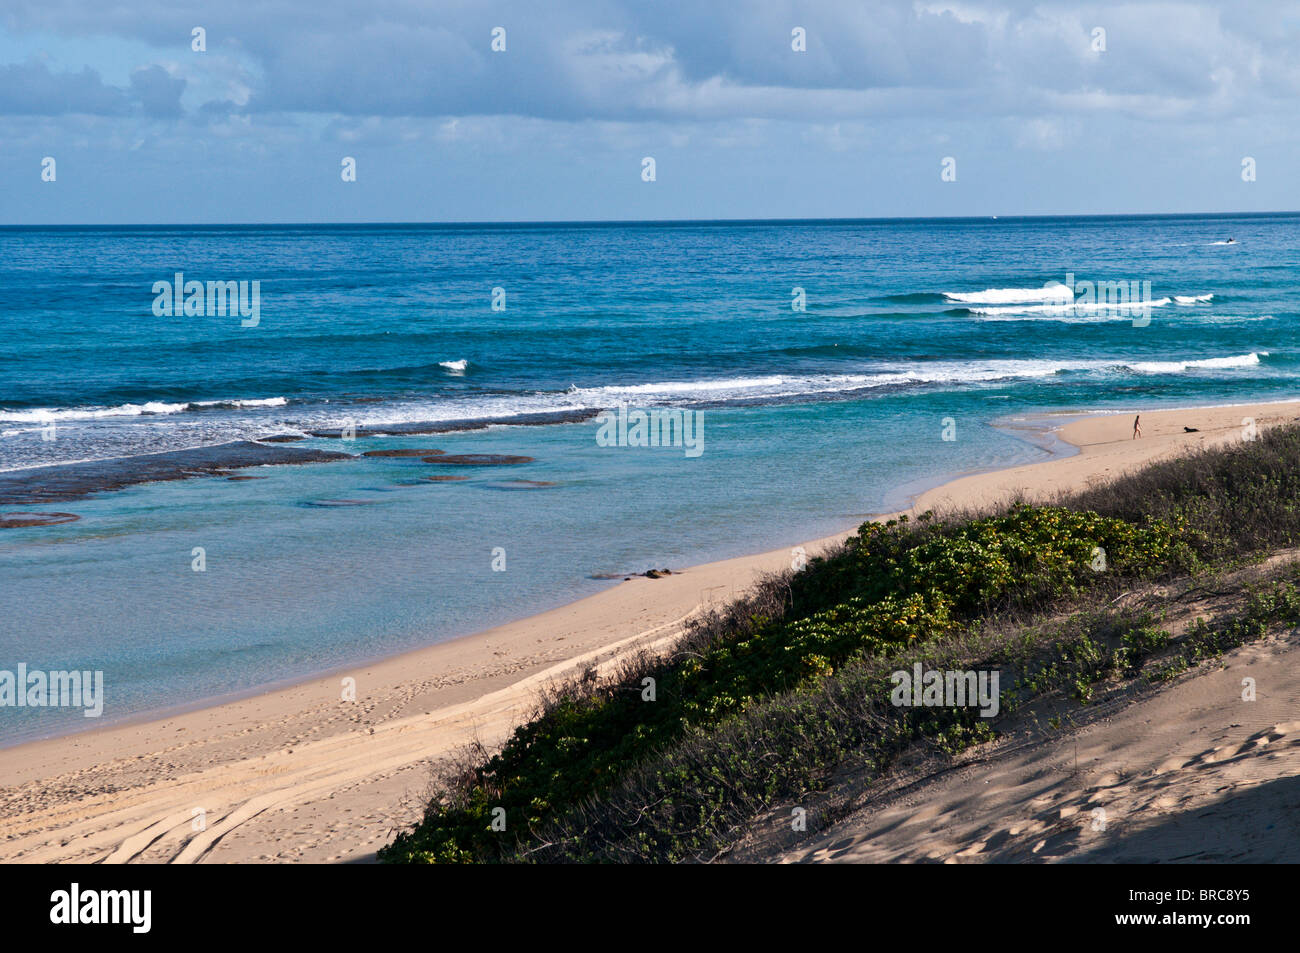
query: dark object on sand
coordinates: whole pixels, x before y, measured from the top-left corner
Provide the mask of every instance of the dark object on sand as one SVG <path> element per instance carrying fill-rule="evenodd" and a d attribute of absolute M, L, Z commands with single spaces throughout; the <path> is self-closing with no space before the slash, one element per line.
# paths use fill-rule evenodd
<path fill-rule="evenodd" d="M 629 581 L 636 576 L 655 579 L 674 574 L 670 569 L 664 568 L 665 569 L 651 570 L 631 575 L 623 573 L 596 573 L 589 576 L 590 579 L 607 580 L 621 579 L 624 581 Z"/>
<path fill-rule="evenodd" d="M 1185 426 L 1183 429 L 1185 433 L 1191 433 L 1200 432 L 1199 428 L 1187 427 Z"/>

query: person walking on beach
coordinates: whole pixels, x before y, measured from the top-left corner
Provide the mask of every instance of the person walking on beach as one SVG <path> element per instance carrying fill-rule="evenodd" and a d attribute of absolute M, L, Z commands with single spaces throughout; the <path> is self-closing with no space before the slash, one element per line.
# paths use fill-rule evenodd
<path fill-rule="evenodd" d="M 1134 423 L 1133 439 L 1137 439 L 1141 437 L 1140 415 L 1136 415 Z"/>

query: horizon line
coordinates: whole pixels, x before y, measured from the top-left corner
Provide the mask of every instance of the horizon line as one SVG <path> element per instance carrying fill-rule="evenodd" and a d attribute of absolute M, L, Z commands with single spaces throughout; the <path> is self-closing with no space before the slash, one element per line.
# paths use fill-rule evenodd
<path fill-rule="evenodd" d="M 54 223 L 0 224 L 0 230 L 41 229 L 88 229 L 255 228 L 355 227 L 360 228 L 410 227 L 593 226 L 644 225 L 757 225 L 847 223 L 970 222 L 1083 219 L 1109 219 L 1283 217 L 1300 215 L 1300 209 L 1270 211 L 1010 214 L 1004 215 L 833 217 L 653 219 L 486 220 L 409 221 L 208 222 L 138 223 Z"/>

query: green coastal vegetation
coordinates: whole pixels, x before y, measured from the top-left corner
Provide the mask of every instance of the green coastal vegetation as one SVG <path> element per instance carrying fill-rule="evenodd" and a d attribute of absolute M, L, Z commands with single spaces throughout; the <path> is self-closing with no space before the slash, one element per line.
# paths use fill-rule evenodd
<path fill-rule="evenodd" d="M 552 692 L 498 752 L 475 751 L 443 776 L 421 822 L 379 853 L 385 862 L 681 862 L 724 858 L 759 818 L 804 804 L 849 770 L 870 782 L 917 748 L 945 758 L 995 738 L 1005 723 L 1051 707 L 1052 725 L 1105 690 L 1149 691 L 1236 646 L 1300 624 L 1300 572 L 1276 554 L 1300 544 L 1300 426 L 1290 425 L 1231 446 L 1188 453 L 1044 505 L 1014 502 L 990 511 L 865 523 L 841 548 L 796 570 L 766 579 L 745 597 L 696 619 L 669 656 L 632 658 L 611 678 L 588 674 Z M 1001 672 L 1001 704 L 996 718 L 981 717 L 977 707 L 897 707 L 890 675 L 919 663 L 928 669 Z M 1185 619 L 1206 592 L 1214 592 L 1214 611 Z M 824 812 L 807 820 L 809 833 L 836 818 Z"/>

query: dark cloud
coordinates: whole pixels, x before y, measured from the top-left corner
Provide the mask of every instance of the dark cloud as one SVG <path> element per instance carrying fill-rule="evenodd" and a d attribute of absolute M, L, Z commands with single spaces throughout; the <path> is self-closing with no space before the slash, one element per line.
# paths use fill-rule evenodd
<path fill-rule="evenodd" d="M 154 65 L 133 71 L 130 79 L 132 96 L 140 103 L 146 115 L 155 118 L 173 118 L 182 115 L 180 99 L 187 82 L 180 78 L 174 78 L 161 66 Z"/>
<path fill-rule="evenodd" d="M 119 36 L 175 50 L 181 73 L 152 66 L 129 92 L 150 116 L 176 116 L 186 68 L 198 68 L 188 46 L 192 27 L 205 27 L 209 49 L 240 58 L 254 77 L 236 108 L 247 113 L 303 112 L 362 117 L 510 115 L 567 120 L 727 119 L 770 118 L 815 120 L 924 113 L 931 117 L 1050 117 L 1065 109 L 1082 114 L 1110 109 L 1149 119 L 1275 112 L 1300 90 L 1300 54 L 1293 40 L 1300 25 L 1300 4 L 1265 0 L 1043 4 L 1022 0 L 889 0 L 738 0 L 710 3 L 703 0 L 556 0 L 544 4 L 511 0 L 487 6 L 472 0 L 372 0 L 361 8 L 343 0 L 297 3 L 231 0 L 219 6 L 146 0 L 108 6 L 95 0 L 7 0 L 8 29 Z M 90 75 L 84 89 L 63 76 L 61 89 L 2 91 L 3 101 L 30 109 L 121 110 L 122 94 Z M 507 30 L 507 53 L 490 51 L 491 29 Z M 791 29 L 806 29 L 807 52 L 790 50 Z M 1092 32 L 1105 30 L 1106 52 L 1092 49 Z"/>
<path fill-rule="evenodd" d="M 88 67 L 76 72 L 54 72 L 39 60 L 0 66 L 0 115 L 56 116 L 74 114 L 113 116 L 129 115 L 138 107 L 150 118 L 167 118 L 181 115 L 180 96 L 186 84 L 184 79 L 174 78 L 160 66 L 154 65 L 133 71 L 129 88 L 121 88 L 105 83 L 98 72 Z"/>
<path fill-rule="evenodd" d="M 96 71 L 85 67 L 79 72 L 51 72 L 43 62 L 31 61 L 19 64 L 0 65 L 0 115 L 59 115 L 75 113 L 103 115 L 118 115 L 129 111 L 129 100 L 122 90 L 105 84 Z"/>

